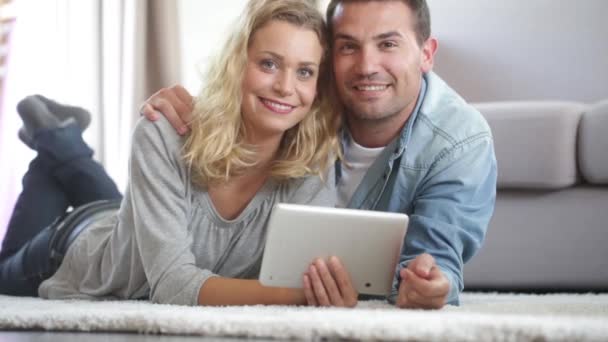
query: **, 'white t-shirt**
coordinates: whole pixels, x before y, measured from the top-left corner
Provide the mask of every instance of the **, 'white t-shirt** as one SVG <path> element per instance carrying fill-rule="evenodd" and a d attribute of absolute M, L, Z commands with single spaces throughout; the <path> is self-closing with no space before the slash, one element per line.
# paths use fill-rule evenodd
<path fill-rule="evenodd" d="M 359 185 L 368 169 L 382 152 L 385 147 L 369 148 L 364 147 L 358 144 L 351 138 L 350 140 L 344 147 L 344 162 L 342 165 L 341 181 L 337 184 L 337 200 L 336 207 L 347 207 L 355 191 Z"/>

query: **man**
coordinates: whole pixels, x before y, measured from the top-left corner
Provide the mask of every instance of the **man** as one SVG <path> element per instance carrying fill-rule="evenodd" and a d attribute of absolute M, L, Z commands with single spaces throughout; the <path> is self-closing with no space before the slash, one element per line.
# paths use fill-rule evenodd
<path fill-rule="evenodd" d="M 494 207 L 496 183 L 496 163 L 490 129 L 482 116 L 432 72 L 434 57 L 439 42 L 430 35 L 430 14 L 425 0 L 332 0 L 327 11 L 336 88 L 343 106 L 346 125 L 342 133 L 342 143 L 346 163 L 336 165 L 339 206 L 406 213 L 411 219 L 389 301 L 403 308 L 440 308 L 447 304 L 458 304 L 458 295 L 463 290 L 462 267 L 478 250 L 483 240 Z M 141 111 L 150 119 L 154 119 L 154 107 L 165 114 L 181 134 L 186 132 L 185 119 L 191 110 L 191 97 L 182 87 L 160 90 L 148 100 Z M 342 305 L 340 294 L 341 285 L 336 286 L 332 280 L 319 279 L 323 297 L 313 301 L 320 305 Z M 343 271 L 331 268 L 332 275 Z"/>

